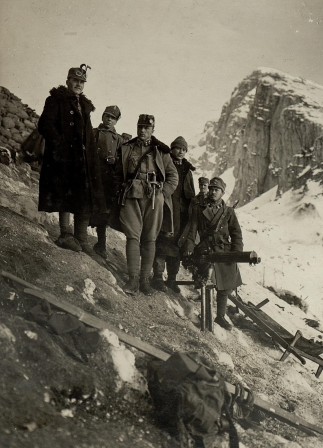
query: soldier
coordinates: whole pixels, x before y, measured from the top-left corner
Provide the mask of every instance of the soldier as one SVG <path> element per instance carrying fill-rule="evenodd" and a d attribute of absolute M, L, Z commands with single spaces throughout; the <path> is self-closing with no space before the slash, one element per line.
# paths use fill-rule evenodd
<path fill-rule="evenodd" d="M 149 280 L 155 255 L 156 238 L 162 226 L 164 231 L 172 232 L 173 228 L 171 196 L 178 184 L 178 175 L 169 153 L 169 148 L 163 143 L 157 140 L 153 135 L 155 120 L 152 115 L 143 114 L 139 116 L 137 127 L 137 137 L 124 144 L 118 154 L 115 179 L 116 187 L 119 191 L 122 185 L 120 220 L 122 230 L 127 238 L 126 251 L 129 280 L 123 288 L 126 293 L 134 295 L 139 290 L 147 295 L 151 295 L 153 291 Z"/>
<path fill-rule="evenodd" d="M 219 253 L 243 250 L 243 245 L 241 229 L 233 208 L 226 206 L 222 198 L 226 185 L 220 177 L 215 177 L 209 181 L 207 204 L 195 204 L 192 211 L 192 217 L 191 224 L 186 243 L 186 255 L 190 255 L 194 252 L 194 259 L 199 260 L 203 254 L 215 252 Z M 217 293 L 217 314 L 215 322 L 225 329 L 230 330 L 231 326 L 225 318 L 228 296 L 232 290 L 236 288 L 242 284 L 240 273 L 236 263 L 213 263 L 210 280 L 216 285 Z M 200 238 L 200 243 L 194 248 L 197 232 Z"/>
<path fill-rule="evenodd" d="M 188 222 L 191 199 L 195 197 L 195 192 L 192 171 L 196 170 L 185 158 L 188 148 L 187 143 L 183 137 L 179 136 L 171 144 L 171 156 L 178 173 L 179 179 L 178 185 L 172 196 L 174 224 L 174 234 L 169 234 L 161 231 L 157 239 L 156 254 L 154 265 L 154 276 L 152 284 L 155 289 L 166 292 L 167 290 L 166 285 L 176 293 L 180 293 L 180 289 L 176 282 L 176 277 L 179 271 L 181 255 L 178 240 Z M 165 285 L 162 277 L 166 266 L 168 278 Z"/>
<path fill-rule="evenodd" d="M 121 116 L 120 109 L 115 105 L 111 106 L 107 106 L 104 111 L 102 117 L 102 122 L 98 127 L 94 129 L 94 136 L 96 143 L 100 164 L 101 176 L 105 197 L 107 210 L 110 210 L 112 206 L 113 194 L 113 180 L 117 150 L 120 148 L 124 140 L 115 130 L 115 126 Z M 106 231 L 108 215 L 106 214 L 99 215 L 95 215 L 91 217 L 91 225 L 96 227 L 98 242 L 93 246 L 94 251 L 105 259 L 107 258 L 106 243 Z"/>
<path fill-rule="evenodd" d="M 194 201 L 191 202 L 193 203 L 197 202 L 196 201 L 200 203 L 205 203 L 207 198 L 208 194 L 209 179 L 205 177 L 200 177 L 199 179 L 198 177 L 199 192 L 196 196 Z"/>
<path fill-rule="evenodd" d="M 94 109 L 93 103 L 82 94 L 87 77 L 87 66 L 83 64 L 78 68 L 72 68 L 68 71 L 66 87 L 62 85 L 51 90 L 38 124 L 38 130 L 45 139 L 45 147 L 39 182 L 39 211 L 54 212 L 59 212 L 60 235 L 57 241 L 59 247 L 94 254 L 87 241 L 87 229 L 91 212 L 100 213 L 105 211 L 105 203 L 100 176 L 99 163 L 94 140 L 90 114 Z M 74 213 L 74 236 L 71 232 L 69 224 L 70 213 Z"/>

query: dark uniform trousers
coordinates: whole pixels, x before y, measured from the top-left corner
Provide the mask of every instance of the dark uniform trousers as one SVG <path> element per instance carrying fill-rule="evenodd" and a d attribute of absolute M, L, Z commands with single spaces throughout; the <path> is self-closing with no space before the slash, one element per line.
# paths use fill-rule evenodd
<path fill-rule="evenodd" d="M 156 240 L 161 228 L 163 220 L 164 195 L 158 190 L 156 190 L 154 211 L 152 208 L 152 198 L 145 196 L 141 199 L 131 198 L 126 198 L 125 203 L 120 212 L 120 221 L 122 230 L 127 238 L 126 251 L 129 276 L 138 276 L 140 271 L 141 277 L 149 277 L 151 272 L 156 250 Z M 140 255 L 141 257 L 141 270 L 140 267 Z"/>

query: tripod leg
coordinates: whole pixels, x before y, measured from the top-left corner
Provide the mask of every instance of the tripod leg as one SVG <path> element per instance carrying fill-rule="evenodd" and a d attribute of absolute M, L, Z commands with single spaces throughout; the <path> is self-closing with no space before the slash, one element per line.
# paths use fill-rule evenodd
<path fill-rule="evenodd" d="M 211 288 L 207 289 L 207 322 L 208 330 L 211 332 L 213 332 L 214 328 L 213 313 L 213 300 L 214 288 Z"/>
<path fill-rule="evenodd" d="M 201 331 L 205 331 L 206 317 L 206 290 L 205 286 L 202 286 L 201 289 Z"/>

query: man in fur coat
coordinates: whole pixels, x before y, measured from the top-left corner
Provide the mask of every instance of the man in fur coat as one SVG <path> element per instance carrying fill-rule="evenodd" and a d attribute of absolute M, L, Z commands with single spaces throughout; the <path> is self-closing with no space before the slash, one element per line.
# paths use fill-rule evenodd
<path fill-rule="evenodd" d="M 187 236 L 185 255 L 191 255 L 194 251 L 194 259 L 198 262 L 204 254 L 242 251 L 243 247 L 242 232 L 237 217 L 233 208 L 226 206 L 222 198 L 226 185 L 222 179 L 217 176 L 210 180 L 208 198 L 206 204 L 197 203 L 193 206 L 190 229 Z M 217 314 L 215 322 L 222 327 L 228 330 L 231 330 L 231 325 L 225 318 L 228 296 L 232 290 L 236 288 L 242 284 L 240 273 L 236 263 L 213 263 L 210 267 L 208 263 L 203 267 L 203 262 L 201 267 L 206 273 L 211 281 L 216 285 L 217 293 Z M 197 233 L 199 234 L 200 240 L 199 244 L 195 247 Z M 209 269 L 211 266 L 211 276 Z"/>
<path fill-rule="evenodd" d="M 45 139 L 45 150 L 40 174 L 39 191 L 39 211 L 54 212 L 59 212 L 60 235 L 57 242 L 60 247 L 77 251 L 83 251 L 92 254 L 93 250 L 89 246 L 87 239 L 87 228 L 89 224 L 89 218 L 92 213 L 105 213 L 105 204 L 99 169 L 99 163 L 94 140 L 90 114 L 94 109 L 92 102 L 84 96 L 83 91 L 87 76 L 86 70 L 88 67 L 83 64 L 80 68 L 71 68 L 68 72 L 66 86 L 51 89 L 38 123 L 38 130 Z M 70 212 L 74 214 L 74 236 L 71 232 L 69 225 Z"/>
<path fill-rule="evenodd" d="M 120 201 L 121 205 L 120 216 L 121 229 L 127 237 L 126 251 L 129 280 L 123 288 L 126 293 L 133 295 L 140 291 L 147 295 L 151 295 L 153 291 L 150 285 L 150 276 L 155 255 L 156 239 L 163 225 L 164 229 L 169 232 L 173 232 L 172 206 L 171 197 L 178 183 L 178 174 L 169 153 L 169 147 L 155 138 L 153 135 L 155 120 L 152 115 L 140 114 L 137 125 L 137 137 L 124 144 L 118 154 L 116 165 L 115 185 L 120 194 Z"/>
<path fill-rule="evenodd" d="M 179 135 L 171 144 L 171 156 L 178 173 L 179 179 L 178 185 L 172 196 L 174 223 L 174 232 L 170 234 L 161 231 L 157 240 L 156 254 L 154 264 L 154 275 L 152 284 L 155 289 L 166 292 L 167 286 L 177 293 L 180 293 L 180 289 L 176 282 L 176 277 L 179 271 L 181 256 L 178 241 L 184 230 L 188 222 L 189 216 L 189 210 L 191 201 L 195 196 L 195 191 L 193 177 L 192 173 L 195 169 L 188 161 L 185 157 L 188 147 L 186 140 Z M 167 280 L 165 285 L 163 278 L 165 267 L 167 271 Z"/>

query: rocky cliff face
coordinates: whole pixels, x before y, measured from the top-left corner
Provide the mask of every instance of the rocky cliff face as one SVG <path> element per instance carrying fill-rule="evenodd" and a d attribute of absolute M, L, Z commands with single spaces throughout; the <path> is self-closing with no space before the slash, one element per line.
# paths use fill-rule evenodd
<path fill-rule="evenodd" d="M 39 118 L 35 111 L 22 102 L 20 99 L 4 87 L 0 87 L 0 155 L 1 163 L 9 164 L 13 160 L 17 162 L 21 161 L 23 157 L 21 153 L 21 144 L 36 126 Z"/>
<path fill-rule="evenodd" d="M 208 122 L 198 143 L 200 151 L 194 146 L 192 153 L 197 154 L 204 148 L 197 161 L 201 171 L 212 170 L 212 175 L 221 175 L 232 166 L 235 183 L 229 202 L 239 200 L 240 205 L 247 203 L 278 184 L 278 194 L 303 183 L 304 179 L 321 177 L 321 169 L 323 165 L 323 87 L 300 78 L 296 78 L 272 69 L 262 68 L 255 71 L 241 82 L 233 92 L 230 101 L 223 107 L 219 122 Z"/>

